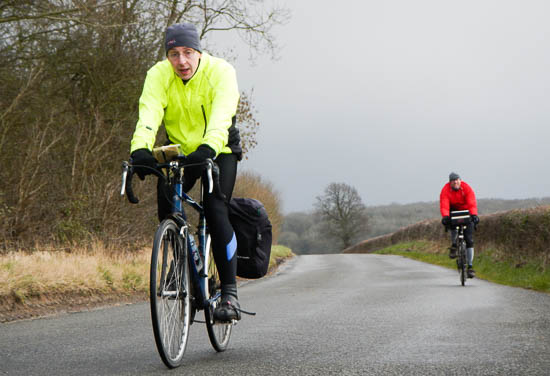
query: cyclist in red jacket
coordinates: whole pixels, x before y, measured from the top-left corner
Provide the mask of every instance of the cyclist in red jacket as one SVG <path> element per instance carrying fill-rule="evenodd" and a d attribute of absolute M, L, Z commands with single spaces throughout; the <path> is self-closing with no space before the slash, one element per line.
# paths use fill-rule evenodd
<path fill-rule="evenodd" d="M 474 248 L 473 233 L 474 227 L 479 221 L 476 198 L 473 189 L 465 182 L 461 180 L 460 176 L 456 173 L 452 172 L 449 176 L 449 182 L 445 184 L 440 193 L 440 210 L 442 217 L 442 224 L 447 227 L 451 224 L 450 215 L 450 211 L 459 210 L 468 210 L 471 216 L 472 221 L 468 225 L 464 233 L 467 249 L 468 273 L 468 278 L 472 278 L 476 275 L 473 268 Z M 451 237 L 452 243 L 449 254 L 450 258 L 456 258 L 457 247 L 456 246 L 456 230 L 451 230 Z"/>

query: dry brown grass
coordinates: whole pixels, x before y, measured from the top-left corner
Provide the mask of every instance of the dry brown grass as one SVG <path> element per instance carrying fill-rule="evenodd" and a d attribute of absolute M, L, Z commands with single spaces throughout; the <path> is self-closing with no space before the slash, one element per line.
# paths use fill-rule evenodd
<path fill-rule="evenodd" d="M 15 251 L 0 255 L 0 322 L 40 316 L 70 310 L 77 311 L 107 304 L 116 304 L 144 300 L 148 296 L 149 282 L 150 248 L 146 247 L 138 251 L 119 251 L 107 248 L 98 240 L 93 246 L 69 252 L 43 248 L 38 248 L 33 252 Z M 293 256 L 291 250 L 283 246 L 273 246 L 270 264 L 270 271 L 286 259 Z"/>
<path fill-rule="evenodd" d="M 24 304 L 26 300 L 50 294 L 57 295 L 77 291 L 82 295 L 102 293 L 146 291 L 147 286 L 150 249 L 146 249 L 136 252 L 126 252 L 116 253 L 103 247 L 101 243 L 97 243 L 92 249 L 82 250 L 76 250 L 70 253 L 57 251 L 39 250 L 31 253 L 23 252 L 11 252 L 0 256 L 0 299 L 5 299 L 9 297 L 19 303 Z"/>

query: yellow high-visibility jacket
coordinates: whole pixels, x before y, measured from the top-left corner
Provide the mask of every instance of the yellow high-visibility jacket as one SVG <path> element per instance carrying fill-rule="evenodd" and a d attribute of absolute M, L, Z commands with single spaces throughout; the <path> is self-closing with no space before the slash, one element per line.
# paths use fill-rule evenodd
<path fill-rule="evenodd" d="M 167 134 L 171 143 L 180 144 L 183 152 L 186 155 L 196 150 L 199 145 L 206 144 L 218 154 L 235 152 L 240 157 L 242 153 L 239 133 L 235 126 L 235 119 L 239 98 L 239 93 L 235 70 L 228 62 L 203 52 L 198 68 L 193 77 L 184 84 L 174 71 L 170 63 L 167 59 L 157 63 L 148 70 L 139 104 L 139 119 L 132 139 L 130 152 L 144 148 L 152 150 L 159 126 L 164 122 Z"/>

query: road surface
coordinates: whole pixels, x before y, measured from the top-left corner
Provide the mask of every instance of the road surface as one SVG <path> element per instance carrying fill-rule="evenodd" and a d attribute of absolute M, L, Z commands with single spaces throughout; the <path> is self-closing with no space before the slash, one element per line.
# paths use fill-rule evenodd
<path fill-rule="evenodd" d="M 0 324 L 0 375 L 320 375 L 550 375 L 550 295 L 493 284 L 479 279 L 469 280 L 465 287 L 460 286 L 458 275 L 455 271 L 396 256 L 378 255 L 336 254 L 299 256 L 285 264 L 276 275 L 242 285 L 239 289 L 241 308 L 258 312 L 256 317 L 245 316 L 234 329 L 229 349 L 223 353 L 216 353 L 209 344 L 205 324 L 193 324 L 183 367 L 169 372 L 160 360 L 155 347 L 147 303 L 119 306 L 34 320 Z"/>

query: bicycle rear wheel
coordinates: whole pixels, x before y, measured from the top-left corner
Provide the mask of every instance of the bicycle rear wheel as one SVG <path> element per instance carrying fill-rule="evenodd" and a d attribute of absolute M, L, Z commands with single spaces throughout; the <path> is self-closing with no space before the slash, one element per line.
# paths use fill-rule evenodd
<path fill-rule="evenodd" d="M 187 260 L 187 242 L 182 241 L 178 227 L 174 221 L 167 219 L 160 224 L 156 232 L 152 252 L 150 275 L 150 305 L 153 329 L 156 345 L 161 358 L 167 367 L 172 368 L 178 367 L 182 362 L 187 343 L 191 316 L 190 295 L 190 279 L 189 266 Z"/>
<path fill-rule="evenodd" d="M 459 243 L 458 248 L 458 254 L 457 263 L 459 263 L 459 270 L 461 285 L 464 286 L 467 278 L 466 263 L 466 247 L 464 242 L 463 241 Z"/>
<path fill-rule="evenodd" d="M 213 314 L 214 310 L 221 301 L 221 285 L 218 272 L 214 261 L 213 254 L 210 244 L 210 238 L 208 238 L 207 244 L 209 248 L 208 267 L 208 278 L 207 299 L 212 302 L 205 308 L 205 318 L 209 339 L 214 349 L 219 352 L 225 351 L 229 343 L 233 324 L 224 322 L 215 322 Z"/>

